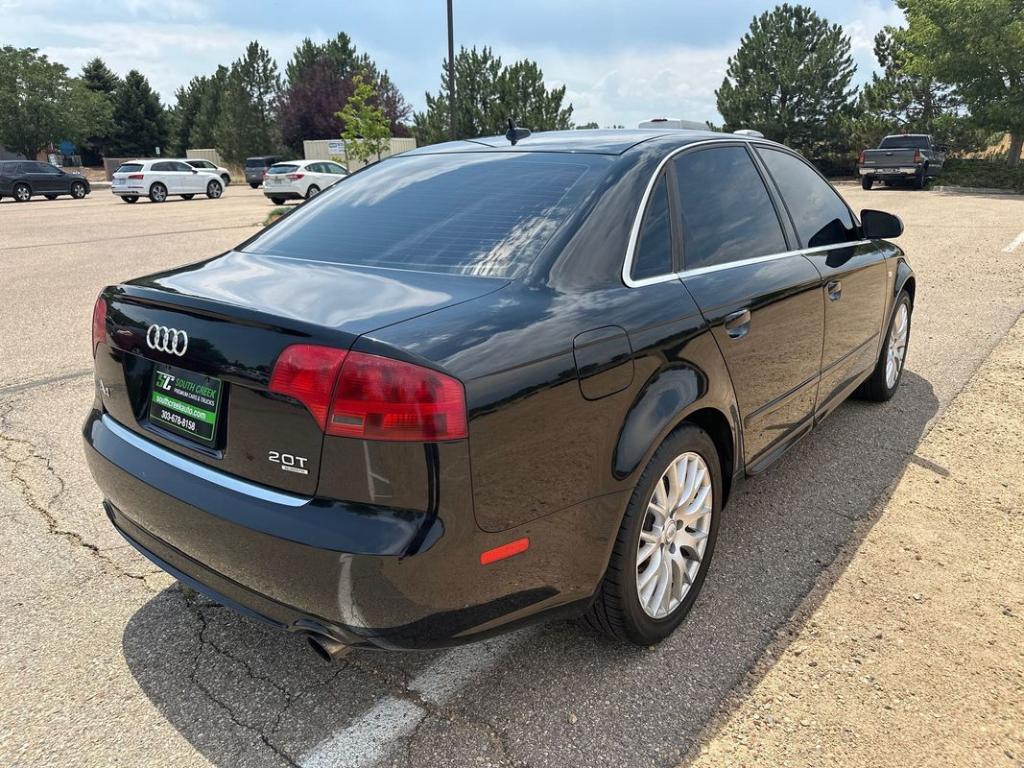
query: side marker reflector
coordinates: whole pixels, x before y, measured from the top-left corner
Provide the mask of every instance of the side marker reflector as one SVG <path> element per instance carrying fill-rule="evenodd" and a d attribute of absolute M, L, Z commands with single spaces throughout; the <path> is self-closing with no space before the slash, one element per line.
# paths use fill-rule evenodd
<path fill-rule="evenodd" d="M 480 561 L 481 565 L 488 565 L 497 561 L 508 558 L 525 551 L 529 548 L 529 539 L 524 537 L 486 551 L 480 555 Z"/>

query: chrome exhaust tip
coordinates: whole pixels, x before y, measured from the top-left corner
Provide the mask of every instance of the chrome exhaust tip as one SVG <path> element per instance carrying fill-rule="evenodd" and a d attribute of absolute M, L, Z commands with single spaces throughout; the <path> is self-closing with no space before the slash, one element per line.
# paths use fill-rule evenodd
<path fill-rule="evenodd" d="M 325 661 L 329 663 L 336 661 L 346 655 L 350 651 L 350 646 L 344 644 L 334 639 L 324 635 L 311 633 L 307 635 L 307 640 L 311 648 Z"/>

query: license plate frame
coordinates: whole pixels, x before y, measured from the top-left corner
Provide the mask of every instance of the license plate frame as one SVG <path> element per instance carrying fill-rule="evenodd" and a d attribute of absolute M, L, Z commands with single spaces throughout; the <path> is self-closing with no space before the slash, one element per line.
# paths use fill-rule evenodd
<path fill-rule="evenodd" d="M 215 444 L 224 398 L 224 383 L 218 378 L 158 363 L 154 367 L 149 396 L 149 421 L 161 428 L 208 448 Z"/>

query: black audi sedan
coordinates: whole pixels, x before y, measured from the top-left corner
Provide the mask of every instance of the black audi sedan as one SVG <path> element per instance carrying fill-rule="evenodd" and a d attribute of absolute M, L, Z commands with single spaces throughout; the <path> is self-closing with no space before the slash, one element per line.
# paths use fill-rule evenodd
<path fill-rule="evenodd" d="M 18 160 L 12 161 L 0 161 L 0 198 L 11 197 L 18 202 L 27 202 L 34 196 L 42 196 L 52 200 L 64 194 L 76 199 L 82 199 L 91 192 L 91 186 L 86 178 L 80 174 L 67 172 L 62 169 L 45 162 Z"/>
<path fill-rule="evenodd" d="M 329 658 L 354 645 L 406 650 L 458 644 L 544 617 L 584 615 L 595 628 L 634 644 L 665 639 L 688 613 L 708 572 L 724 507 L 743 479 L 766 469 L 852 393 L 879 402 L 894 395 L 903 371 L 917 282 L 901 250 L 885 240 L 903 231 L 898 217 L 875 211 L 854 212 L 802 156 L 767 140 L 708 131 L 542 132 L 517 141 L 496 137 L 426 147 L 385 160 L 354 174 L 224 255 L 105 288 L 92 315 L 97 396 L 84 426 L 86 452 L 111 522 L 140 552 L 181 581 L 227 606 L 308 637 Z"/>

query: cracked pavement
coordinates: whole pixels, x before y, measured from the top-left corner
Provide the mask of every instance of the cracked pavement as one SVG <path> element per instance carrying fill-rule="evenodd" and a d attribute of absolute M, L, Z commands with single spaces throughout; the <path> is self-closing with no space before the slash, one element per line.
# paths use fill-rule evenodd
<path fill-rule="evenodd" d="M 1024 309 L 1024 250 L 1003 251 L 1024 227 L 1024 199 L 841 187 L 853 207 L 879 207 L 902 215 L 908 231 L 899 241 L 920 276 L 907 373 L 901 391 L 889 405 L 848 402 L 766 474 L 750 481 L 726 510 L 712 572 L 690 619 L 671 639 L 651 650 L 620 647 L 571 622 L 552 622 L 466 648 L 419 654 L 352 653 L 333 666 L 321 662 L 302 641 L 245 619 L 180 586 L 133 551 L 108 524 L 82 456 L 79 430 L 93 392 L 88 339 L 93 298 L 106 283 L 214 255 L 247 237 L 269 208 L 260 192 L 232 186 L 221 200 L 125 206 L 99 190 L 84 201 L 0 202 L 4 311 L 0 318 L 0 693 L 0 764 L 18 766 L 532 766 L 674 766 L 699 746 L 704 727 L 773 642 L 788 632 L 787 621 L 830 564 L 859 543 L 866 521 L 885 501 L 933 420 L 956 395 Z"/>

